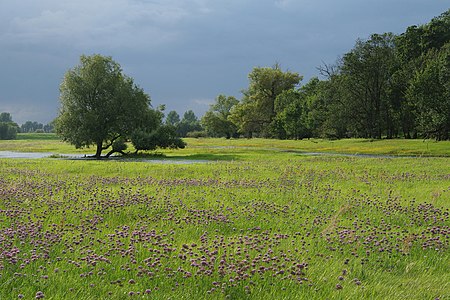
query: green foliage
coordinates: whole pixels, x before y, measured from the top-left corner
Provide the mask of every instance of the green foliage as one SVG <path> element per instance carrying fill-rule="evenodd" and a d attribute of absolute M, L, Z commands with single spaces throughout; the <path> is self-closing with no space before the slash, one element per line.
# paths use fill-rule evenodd
<path fill-rule="evenodd" d="M 341 72 L 343 87 L 346 91 L 345 95 L 341 100 L 346 111 L 351 114 L 347 117 L 354 120 L 350 124 L 350 128 L 354 136 L 370 138 L 381 138 L 389 122 L 392 122 L 391 117 L 391 107 L 390 100 L 388 96 L 388 89 L 392 74 L 392 69 L 395 63 L 394 46 L 394 36 L 390 33 L 381 35 L 374 34 L 366 41 L 358 40 L 354 48 L 349 53 L 345 54 L 342 61 Z"/>
<path fill-rule="evenodd" d="M 53 122 L 52 122 L 48 124 L 44 125 L 35 121 L 27 121 L 21 125 L 20 130 L 23 133 L 29 133 L 38 132 L 38 130 L 42 132 L 48 133 L 53 132 L 54 128 L 54 126 Z"/>
<path fill-rule="evenodd" d="M 131 78 L 123 74 L 119 64 L 112 60 L 112 58 L 99 55 L 87 56 L 82 55 L 80 59 L 80 64 L 66 73 L 60 88 L 60 97 L 61 105 L 59 115 L 56 121 L 56 131 L 63 139 L 79 148 L 95 145 L 97 149 L 95 157 L 100 158 L 102 150 L 108 149 L 117 138 L 126 138 L 148 118 L 150 98 L 142 89 L 136 86 Z"/>
<path fill-rule="evenodd" d="M 244 96 L 241 103 L 235 106 L 231 114 L 230 118 L 239 129 L 240 133 L 250 137 L 254 133 L 261 136 L 270 136 L 270 131 L 269 126 L 276 116 L 275 105 L 275 101 L 278 95 L 284 91 L 292 89 L 296 87 L 303 78 L 299 74 L 288 71 L 283 72 L 278 64 L 271 68 L 265 67 L 260 67 L 254 68 L 248 76 L 249 80 L 249 87 L 243 91 Z"/>
<path fill-rule="evenodd" d="M 19 127 L 13 120 L 11 114 L 7 112 L 3 112 L 1 113 L 0 114 L 0 140 L 11 140 L 16 139 L 18 133 L 20 128 Z"/>
<path fill-rule="evenodd" d="M 208 135 L 207 131 L 203 131 L 205 130 L 201 131 L 194 131 L 188 132 L 186 137 L 189 138 L 204 138 L 208 137 Z"/>
<path fill-rule="evenodd" d="M 19 126 L 18 128 L 17 124 L 9 122 L 8 123 L 4 122 L 0 122 L 0 140 L 7 140 L 16 139 L 18 130 Z"/>
<path fill-rule="evenodd" d="M 166 119 L 166 124 L 168 125 L 177 126 L 177 125 L 180 121 L 180 117 L 178 113 L 175 111 L 170 111 L 167 116 Z"/>
<path fill-rule="evenodd" d="M 5 123 L 13 122 L 11 114 L 7 112 L 3 112 L 1 113 L 0 114 L 0 122 Z"/>
<path fill-rule="evenodd" d="M 175 127 L 168 125 L 162 125 L 151 131 L 142 130 L 137 130 L 133 133 L 131 137 L 131 141 L 137 153 L 138 151 L 147 150 L 154 150 L 158 148 L 169 148 L 173 149 L 184 148 L 185 144 L 177 135 Z"/>
<path fill-rule="evenodd" d="M 407 91 L 408 96 L 416 105 L 419 117 L 418 122 L 419 130 L 428 137 L 432 136 L 439 140 L 446 140 L 450 138 L 450 41 L 439 50 L 430 50 L 423 59 L 423 65 L 420 71 L 416 72 L 412 79 Z"/>
<path fill-rule="evenodd" d="M 126 150 L 127 148 L 126 140 L 123 138 L 119 138 L 115 140 L 112 145 L 112 151 L 115 152 L 122 152 Z"/>
<path fill-rule="evenodd" d="M 409 26 L 406 31 L 397 37 L 395 43 L 400 66 L 397 72 L 394 83 L 396 98 L 400 100 L 400 117 L 402 127 L 405 137 L 418 136 L 427 137 L 432 136 L 438 139 L 449 139 L 449 131 L 446 118 L 443 114 L 448 114 L 449 109 L 448 102 L 448 80 L 445 75 L 448 62 L 448 45 L 450 41 L 450 9 L 423 26 Z"/>
<path fill-rule="evenodd" d="M 237 128 L 235 124 L 229 119 L 230 113 L 233 107 L 239 103 L 239 102 L 235 97 L 231 96 L 219 95 L 216 99 L 216 101 L 205 114 L 202 118 L 201 122 L 207 132 L 209 136 L 216 137 L 225 137 L 228 139 L 237 135 Z"/>
<path fill-rule="evenodd" d="M 201 124 L 200 123 L 197 117 L 193 111 L 189 110 L 184 113 L 183 118 L 176 126 L 176 131 L 178 136 L 182 137 L 186 137 L 189 132 L 202 130 Z"/>
<path fill-rule="evenodd" d="M 284 91 L 275 99 L 275 110 L 277 114 L 272 124 L 272 136 L 280 138 L 299 139 L 312 137 L 316 133 L 315 129 L 319 127 L 320 118 L 325 112 L 320 110 L 320 103 L 323 97 L 323 84 L 318 78 L 313 77 L 308 83 L 297 90 L 292 89 Z"/>
<path fill-rule="evenodd" d="M 391 33 L 373 34 L 366 40 L 358 39 L 353 49 L 344 55 L 336 65 L 327 65 L 318 68 L 325 80 L 314 78 L 305 87 L 297 88 L 301 78 L 297 73 L 282 72 L 277 64 L 272 68 L 255 68 L 249 75 L 250 83 L 240 103 L 233 107 L 230 115 L 227 119 L 234 123 L 239 133 L 247 137 L 269 137 L 295 139 L 306 137 L 323 137 L 335 139 L 353 137 L 378 139 L 432 137 L 438 140 L 449 139 L 449 118 L 450 112 L 448 85 L 448 51 L 450 40 L 450 9 L 424 25 L 408 27 L 405 33 L 396 36 Z M 220 128 L 227 128 L 226 124 L 209 110 L 202 119 L 207 128 L 214 128 L 212 136 L 220 136 Z"/>

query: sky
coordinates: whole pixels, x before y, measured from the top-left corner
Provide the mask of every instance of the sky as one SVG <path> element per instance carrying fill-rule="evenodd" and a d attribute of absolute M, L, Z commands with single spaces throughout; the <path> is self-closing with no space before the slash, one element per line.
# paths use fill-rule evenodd
<path fill-rule="evenodd" d="M 27 119 L 45 124 L 57 117 L 59 106 L 59 86 L 63 79 L 65 72 L 79 64 L 80 55 L 100 54 L 111 57 L 120 64 L 125 74 L 131 77 L 151 98 L 153 108 L 165 103 L 167 112 L 174 110 L 181 115 L 191 108 L 200 118 L 220 93 L 240 98 L 242 90 L 248 87 L 248 75 L 254 67 L 270 67 L 277 63 L 284 69 L 304 75 L 303 84 L 318 74 L 317 67 L 324 64 L 333 64 L 341 56 L 353 48 L 357 39 L 367 39 L 371 34 L 389 32 L 400 34 L 409 26 L 424 24 L 449 9 L 449 1 L 440 0 L 208 0 L 0 0 L 0 112 L 10 112 L 15 122 L 22 125 Z"/>

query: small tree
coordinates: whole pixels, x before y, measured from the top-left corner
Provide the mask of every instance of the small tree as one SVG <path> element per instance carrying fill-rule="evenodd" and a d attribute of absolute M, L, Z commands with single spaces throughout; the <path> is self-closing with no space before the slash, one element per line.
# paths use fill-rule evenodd
<path fill-rule="evenodd" d="M 1 114 L 0 112 L 0 140 L 8 140 L 15 139 L 19 130 L 19 126 L 14 122 L 13 122 L 11 114 L 6 112 L 2 112 Z"/>
<path fill-rule="evenodd" d="M 2 112 L 1 114 L 0 112 L 0 122 L 8 123 L 9 122 L 13 122 L 12 119 L 12 117 L 10 113 L 6 112 Z"/>
<path fill-rule="evenodd" d="M 166 124 L 168 125 L 177 126 L 177 125 L 180 121 L 180 117 L 178 113 L 175 111 L 170 111 L 167 116 L 166 119 Z"/>
<path fill-rule="evenodd" d="M 136 151 L 135 153 L 138 153 L 138 151 L 150 150 L 154 150 L 158 148 L 172 148 L 170 149 L 185 148 L 186 144 L 178 137 L 176 131 L 174 127 L 170 125 L 162 125 L 157 128 L 151 131 L 146 131 L 142 129 L 138 130 L 133 133 L 131 137 L 131 141 Z"/>
<path fill-rule="evenodd" d="M 189 132 L 202 130 L 202 128 L 198 119 L 194 112 L 191 110 L 189 110 L 184 113 L 183 118 L 178 124 L 177 123 L 176 129 L 178 136 L 182 137 L 186 137 L 186 136 Z"/>

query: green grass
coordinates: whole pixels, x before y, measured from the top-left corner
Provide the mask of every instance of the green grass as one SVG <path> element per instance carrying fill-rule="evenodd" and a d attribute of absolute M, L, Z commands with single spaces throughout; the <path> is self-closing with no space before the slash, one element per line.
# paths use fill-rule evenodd
<path fill-rule="evenodd" d="M 234 139 L 230 140 L 222 139 L 186 139 L 187 143 L 193 147 L 214 147 L 241 148 L 243 147 L 260 149 L 293 151 L 306 152 L 325 152 L 355 154 L 381 154 L 399 156 L 450 156 L 450 141 L 437 142 L 432 140 L 410 140 L 400 139 L 382 140 L 360 139 L 325 140 L 321 139 L 293 140 L 244 139 Z"/>
<path fill-rule="evenodd" d="M 185 138 L 188 145 L 187 149 L 181 150 L 163 150 L 158 152 L 170 157 L 177 158 L 216 160 L 232 160 L 238 157 L 245 158 L 248 151 L 253 155 L 258 152 L 263 154 L 267 151 L 288 151 L 300 153 L 315 152 L 352 154 L 386 155 L 399 156 L 431 156 L 450 157 L 450 141 L 416 140 L 394 139 L 388 140 L 355 139 L 331 140 L 315 139 L 299 140 L 245 139 L 215 139 L 209 138 L 203 139 Z M 40 134 L 32 133 L 30 134 L 18 134 L 18 140 L 0 141 L 0 151 L 47 152 L 58 154 L 84 154 L 91 155 L 95 153 L 95 148 L 74 149 L 75 147 L 67 143 L 61 142 L 55 134 Z M 133 152 L 131 144 L 128 151 Z"/>
<path fill-rule="evenodd" d="M 357 148 L 354 153 L 368 153 L 404 155 L 406 150 L 393 148 L 399 141 L 303 141 L 188 139 L 188 148 L 179 151 L 163 150 L 164 160 L 201 160 L 194 164 L 164 164 L 144 162 L 161 156 L 147 154 L 128 160 L 0 159 L 0 299 L 32 299 L 41 290 L 47 299 L 385 299 L 450 299 L 450 219 L 450 157 L 363 157 L 303 155 L 297 152 L 338 151 Z M 49 137 L 45 140 L 28 138 L 23 140 L 0 142 L 11 150 L 22 150 L 17 146 L 27 142 L 30 149 L 55 149 L 55 153 L 73 153 L 71 147 Z M 428 155 L 445 156 L 447 143 L 430 143 Z M 423 141 L 412 141 L 404 148 L 417 154 Z"/>
<path fill-rule="evenodd" d="M 17 140 L 44 140 L 49 141 L 60 140 L 60 139 L 56 134 L 52 133 L 19 133 L 17 136 Z"/>

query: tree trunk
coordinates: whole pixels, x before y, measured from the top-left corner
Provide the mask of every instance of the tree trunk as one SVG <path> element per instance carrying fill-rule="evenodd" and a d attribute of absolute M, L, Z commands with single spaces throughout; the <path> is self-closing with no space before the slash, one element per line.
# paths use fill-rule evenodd
<path fill-rule="evenodd" d="M 102 142 L 97 142 L 96 145 L 97 149 L 96 147 L 96 152 L 95 157 L 96 159 L 100 159 L 101 157 L 101 153 L 103 149 L 102 146 Z"/>
<path fill-rule="evenodd" d="M 109 158 L 113 153 L 119 153 L 125 156 L 126 155 L 127 155 L 126 153 L 121 150 L 115 150 L 113 149 L 109 151 L 105 156 L 105 158 Z"/>

